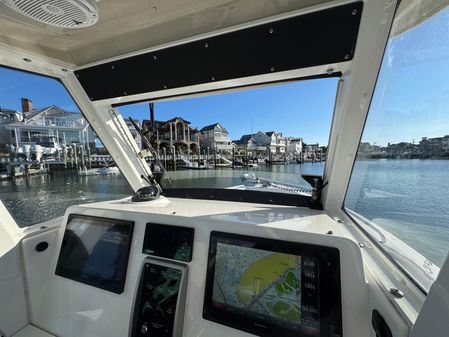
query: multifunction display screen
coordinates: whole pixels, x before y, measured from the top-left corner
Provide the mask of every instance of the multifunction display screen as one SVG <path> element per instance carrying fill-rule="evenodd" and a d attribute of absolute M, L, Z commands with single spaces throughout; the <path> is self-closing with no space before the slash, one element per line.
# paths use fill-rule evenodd
<path fill-rule="evenodd" d="M 113 292 L 118 293 L 122 293 L 124 288 L 130 248 L 132 238 L 133 222 L 79 215 L 71 215 L 67 224 L 56 269 L 56 274 L 71 279 Z"/>
<path fill-rule="evenodd" d="M 146 228 L 143 249 L 143 253 L 146 254 L 172 259 L 185 262 L 190 262 L 192 259 L 192 255 L 194 235 L 194 228 L 175 226 L 151 223 L 147 223 Z"/>
<path fill-rule="evenodd" d="M 299 244 L 281 241 L 213 232 L 211 236 L 204 313 L 205 318 L 263 336 L 341 336 L 341 312 L 338 250 L 333 248 Z M 323 293 L 336 292 L 330 298 L 322 299 Z"/>

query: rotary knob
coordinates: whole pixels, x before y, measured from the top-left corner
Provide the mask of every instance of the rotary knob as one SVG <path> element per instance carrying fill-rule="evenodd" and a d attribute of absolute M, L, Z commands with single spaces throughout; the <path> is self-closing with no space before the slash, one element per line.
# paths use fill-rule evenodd
<path fill-rule="evenodd" d="M 147 325 L 143 324 L 141 327 L 141 332 L 142 334 L 146 334 L 148 332 L 148 328 Z"/>

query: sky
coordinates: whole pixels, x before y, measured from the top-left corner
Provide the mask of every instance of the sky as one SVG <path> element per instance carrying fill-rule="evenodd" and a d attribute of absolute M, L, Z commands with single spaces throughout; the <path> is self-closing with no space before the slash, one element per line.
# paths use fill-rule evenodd
<path fill-rule="evenodd" d="M 372 101 L 362 140 L 380 145 L 385 145 L 389 142 L 396 143 L 403 141 L 419 143 L 422 137 L 437 137 L 449 135 L 449 9 L 445 9 L 440 13 L 418 25 L 413 29 L 391 39 L 388 44 Z"/>
<path fill-rule="evenodd" d="M 381 68 L 362 140 L 379 145 L 404 141 L 418 143 L 422 137 L 437 137 L 449 134 L 449 10 L 446 9 L 413 29 L 391 39 L 388 44 Z M 255 89 L 247 89 L 232 93 L 217 94 L 195 98 L 185 98 L 164 102 L 155 102 L 155 118 L 159 120 L 167 120 L 174 117 L 181 117 L 191 122 L 191 126 L 200 128 L 218 122 L 228 130 L 232 139 L 239 139 L 242 135 L 262 131 L 273 131 L 282 132 L 284 136 L 302 137 L 306 143 L 317 143 L 327 146 L 338 78 L 325 78 L 291 83 Z M 32 99 L 35 109 L 54 104 L 68 110 L 74 111 L 78 109 L 62 85 L 53 79 L 0 67 L 0 107 L 20 110 L 20 97 L 26 97 Z M 125 118 L 129 116 L 140 120 L 149 119 L 148 103 L 121 106 L 119 110 Z"/>
<path fill-rule="evenodd" d="M 257 133 L 259 131 L 271 131 L 282 132 L 283 136 L 302 137 L 306 143 L 317 143 L 327 146 L 338 78 L 327 78 L 311 81 L 305 81 L 254 89 L 248 89 L 237 92 L 206 96 L 194 98 L 155 103 L 155 120 L 166 120 L 176 117 L 181 117 L 192 123 L 191 126 L 200 128 L 218 122 L 229 131 L 231 139 L 236 140 L 245 134 Z M 119 107 L 119 111 L 125 116 L 141 119 L 149 119 L 149 107 L 147 103 Z"/>

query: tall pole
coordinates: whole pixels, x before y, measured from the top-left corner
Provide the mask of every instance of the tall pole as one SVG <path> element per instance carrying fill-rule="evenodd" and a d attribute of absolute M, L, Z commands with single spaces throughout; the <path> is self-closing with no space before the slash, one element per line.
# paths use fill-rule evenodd
<path fill-rule="evenodd" d="M 76 145 L 74 144 L 72 147 L 74 158 L 75 164 L 75 168 L 78 169 L 78 161 L 76 149 Z"/>
<path fill-rule="evenodd" d="M 173 166 L 175 172 L 176 170 L 176 156 L 175 151 L 175 147 L 174 144 L 172 148 L 173 154 Z"/>

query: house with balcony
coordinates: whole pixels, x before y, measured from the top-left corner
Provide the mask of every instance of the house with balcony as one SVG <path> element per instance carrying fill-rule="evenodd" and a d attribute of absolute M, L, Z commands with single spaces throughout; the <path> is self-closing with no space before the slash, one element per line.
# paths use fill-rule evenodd
<path fill-rule="evenodd" d="M 181 152 L 185 154 L 194 154 L 199 153 L 200 145 L 200 131 L 196 128 L 191 128 L 190 125 L 192 123 L 180 117 L 176 117 L 167 121 L 151 120 L 143 120 L 143 127 L 149 131 L 146 133 L 146 137 L 157 153 L 161 154 L 165 148 L 166 153 L 171 153 L 174 147 L 176 152 Z"/>
<path fill-rule="evenodd" d="M 264 133 L 270 138 L 269 148 L 270 147 L 271 152 L 275 154 L 282 154 L 286 153 L 287 144 L 287 140 L 286 137 L 283 137 L 282 133 L 279 132 L 279 133 L 272 131 Z"/>
<path fill-rule="evenodd" d="M 286 149 L 287 153 L 292 155 L 292 156 L 296 157 L 301 155 L 303 150 L 303 138 L 297 137 L 287 137 L 286 140 L 287 147 Z"/>
<path fill-rule="evenodd" d="M 237 148 L 241 154 L 254 155 L 254 156 L 261 155 L 266 155 L 270 145 L 271 139 L 265 132 L 260 131 L 254 134 L 248 134 L 244 135 L 238 140 L 234 141 L 237 146 Z"/>
<path fill-rule="evenodd" d="M 61 147 L 64 145 L 78 145 L 82 144 L 94 149 L 96 136 L 84 116 L 79 112 L 71 112 L 54 105 L 42 108 L 34 109 L 32 105 L 32 101 L 26 98 L 22 98 L 22 112 L 2 110 L 0 125 L 2 132 L 1 142 L 5 145 L 9 144 L 17 148 L 23 145 L 40 145 L 45 147 L 57 145 Z"/>
<path fill-rule="evenodd" d="M 200 131 L 201 133 L 200 143 L 201 147 L 210 149 L 213 151 L 226 151 L 230 152 L 233 148 L 233 144 L 228 132 L 219 122 L 214 124 L 203 127 Z"/>

